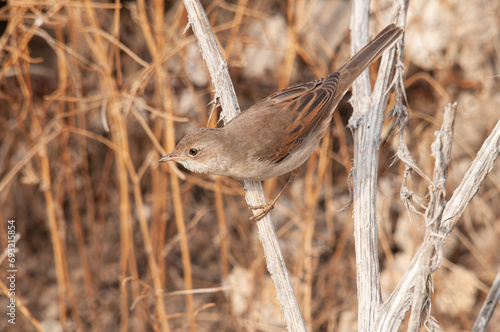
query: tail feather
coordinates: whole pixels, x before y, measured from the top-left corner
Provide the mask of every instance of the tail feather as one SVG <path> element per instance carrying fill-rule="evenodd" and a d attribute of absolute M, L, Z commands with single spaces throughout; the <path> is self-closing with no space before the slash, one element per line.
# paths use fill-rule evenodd
<path fill-rule="evenodd" d="M 337 105 L 342 98 L 344 94 L 349 88 L 357 77 L 373 62 L 386 50 L 392 46 L 403 32 L 405 30 L 392 24 L 390 24 L 384 29 L 370 42 L 366 45 L 353 56 L 337 71 L 324 78 L 323 85 L 324 89 L 329 87 L 335 91 L 332 101 L 332 105 Z"/>
<path fill-rule="evenodd" d="M 347 61 L 338 71 L 341 72 L 344 70 L 356 69 L 362 72 L 387 49 L 392 46 L 402 33 L 405 30 L 392 24 L 390 24 L 384 29 L 372 40 Z"/>

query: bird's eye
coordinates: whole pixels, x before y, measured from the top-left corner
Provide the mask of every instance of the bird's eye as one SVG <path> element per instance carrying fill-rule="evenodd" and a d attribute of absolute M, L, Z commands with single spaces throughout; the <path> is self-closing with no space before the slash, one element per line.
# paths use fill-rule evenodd
<path fill-rule="evenodd" d="M 199 153 L 199 149 L 197 148 L 190 148 L 188 151 L 188 153 L 189 155 L 194 157 L 195 156 Z"/>

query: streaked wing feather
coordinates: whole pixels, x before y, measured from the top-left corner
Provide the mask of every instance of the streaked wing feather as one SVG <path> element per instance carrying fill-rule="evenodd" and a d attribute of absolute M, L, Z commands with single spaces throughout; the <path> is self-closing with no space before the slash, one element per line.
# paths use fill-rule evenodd
<path fill-rule="evenodd" d="M 289 112 L 293 114 L 291 121 L 287 128 L 288 135 L 277 150 L 271 155 L 261 156 L 264 158 L 273 162 L 278 162 L 284 159 L 298 147 L 318 126 L 324 120 L 329 121 L 333 106 L 333 102 L 338 82 L 338 73 L 334 73 L 324 78 L 302 84 L 292 86 L 276 93 L 265 99 L 266 102 L 274 102 L 273 107 L 277 109 L 283 108 L 287 108 Z"/>

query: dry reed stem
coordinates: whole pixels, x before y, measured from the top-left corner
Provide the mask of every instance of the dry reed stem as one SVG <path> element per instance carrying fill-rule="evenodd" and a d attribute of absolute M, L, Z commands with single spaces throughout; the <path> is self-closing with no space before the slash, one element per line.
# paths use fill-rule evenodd
<path fill-rule="evenodd" d="M 184 285 L 186 290 L 191 290 L 193 287 L 192 281 L 191 260 L 189 250 L 188 240 L 186 236 L 186 230 L 180 190 L 180 186 L 178 178 L 175 172 L 170 168 L 169 174 L 172 197 L 175 219 L 177 230 L 181 237 L 180 242 L 181 253 L 184 276 Z M 175 132 L 173 120 L 167 119 L 165 121 L 165 134 L 166 146 L 168 150 L 173 150 L 175 143 Z M 186 294 L 186 306 L 188 317 L 189 326 L 192 331 L 196 329 L 194 317 L 194 304 L 192 294 Z M 171 101 L 170 95 L 171 91 L 165 86 L 164 98 L 161 102 L 165 105 L 169 105 Z M 167 107 L 167 110 L 172 108 Z"/>
<path fill-rule="evenodd" d="M 227 278 L 230 272 L 229 263 L 229 253 L 228 228 L 226 218 L 226 214 L 224 208 L 224 202 L 222 189 L 221 178 L 217 177 L 213 183 L 213 187 L 215 203 L 215 208 L 217 216 L 217 220 L 219 229 L 220 260 L 221 268 L 222 278 Z M 217 123 L 217 119 L 213 116 L 211 119 L 210 127 L 216 127 Z M 227 295 L 229 304 L 231 302 L 230 293 L 228 291 Z"/>
<path fill-rule="evenodd" d="M 43 191 L 46 203 L 46 211 L 51 237 L 51 241 L 54 252 L 55 265 L 58 289 L 59 313 L 61 317 L 61 321 L 65 326 L 66 318 L 66 306 L 65 295 L 68 287 L 65 270 L 65 266 L 64 243 L 61 241 L 59 227 L 56 215 L 56 205 L 52 191 L 52 183 L 50 173 L 49 158 L 47 154 L 47 142 L 44 142 L 37 150 L 39 164 L 40 164 L 42 184 L 41 189 Z M 34 108 L 31 90 L 30 78 L 29 73 L 26 69 L 29 65 L 30 57 L 22 57 L 23 53 L 28 54 L 27 44 L 37 27 L 33 26 L 28 32 L 23 35 L 18 49 L 12 58 L 12 63 L 15 67 L 16 74 L 25 102 L 22 106 L 26 112 L 22 112 L 31 115 L 32 121 L 30 131 L 33 135 L 27 135 L 35 141 L 39 136 L 43 136 L 43 125 L 39 118 L 39 114 L 43 110 Z M 24 74 L 19 68 L 25 69 Z"/>
<path fill-rule="evenodd" d="M 131 208 L 129 194 L 129 188 L 127 170 L 127 157 L 129 149 L 127 138 L 127 131 L 124 120 L 121 115 L 122 107 L 119 99 L 114 80 L 111 75 L 112 65 L 108 60 L 105 44 L 100 34 L 95 32 L 100 30 L 94 10 L 86 2 L 84 7 L 86 16 L 92 29 L 88 33 L 82 34 L 91 50 L 100 68 L 99 74 L 102 80 L 102 88 L 107 93 L 103 107 L 103 123 L 104 127 L 111 131 L 112 140 L 116 145 L 119 152 L 115 159 L 117 171 L 117 175 L 119 191 L 119 213 L 121 236 L 120 279 L 126 278 L 129 272 L 134 278 L 138 279 L 138 275 L 132 233 L 132 222 L 130 214 Z M 121 331 L 127 331 L 129 326 L 128 317 L 128 292 L 125 288 L 120 304 L 121 312 Z M 131 284 L 132 292 L 132 296 L 135 298 L 139 296 L 140 292 L 137 284 Z M 107 111 L 109 126 L 104 115 L 105 108 Z M 139 326 L 143 326 L 144 319 L 139 319 Z M 141 312 L 137 311 L 133 314 L 139 317 Z"/>
<path fill-rule="evenodd" d="M 188 241 L 185 229 L 185 222 L 181 202 L 179 184 L 176 174 L 175 168 L 170 168 L 170 180 L 177 230 L 180 235 L 180 242 L 182 262 L 184 271 L 184 284 L 186 290 L 191 290 L 193 287 L 191 263 Z M 172 112 L 171 97 L 170 87 L 166 83 L 160 71 L 156 71 L 157 91 L 157 96 L 164 96 L 159 102 L 166 109 L 168 114 Z M 158 38 L 156 41 L 160 49 L 164 48 L 164 41 L 160 38 L 163 27 L 163 3 L 160 1 L 155 1 L 157 10 L 154 23 L 155 34 Z M 188 322 L 190 331 L 196 331 L 194 302 L 192 294 L 186 294 L 186 309 L 188 317 Z M 172 117 L 165 119 L 166 141 L 166 145 L 168 149 L 172 149 L 175 142 L 175 134 Z M 152 36 L 146 21 L 140 20 L 145 24 L 141 24 L 143 32 L 147 35 L 148 44 L 151 43 L 151 47 L 154 47 Z M 160 63 L 161 55 L 155 48 L 152 52 L 153 59 Z M 139 14 L 145 16 L 144 1 L 139 1 Z M 161 320 L 166 320 L 165 312 L 158 312 L 164 317 L 160 317 Z M 157 301 L 164 303 L 159 292 Z M 169 329 L 166 323 L 165 328 Z"/>
<path fill-rule="evenodd" d="M 167 191 L 164 189 L 168 187 L 168 178 L 166 175 L 166 171 L 161 169 L 155 162 L 151 167 L 151 177 L 152 193 L 157 199 L 152 200 L 152 219 L 151 223 L 152 243 L 155 257 L 158 257 L 159 271 L 162 284 L 165 285 L 167 272 L 166 269 L 166 262 L 162 253 L 164 245 L 165 247 L 167 223 L 166 218 L 168 206 L 164 203 L 168 201 Z M 155 125 L 153 130 L 156 137 L 160 137 L 162 130 L 162 124 L 159 120 Z"/>
<path fill-rule="evenodd" d="M 77 202 L 78 202 L 75 186 L 74 173 L 71 167 L 70 150 L 67 146 L 63 153 L 63 158 L 67 164 L 68 170 L 66 175 L 67 183 L 67 190 L 71 203 L 71 211 L 73 222 L 73 227 L 75 235 L 80 258 L 84 274 L 84 278 L 86 294 L 89 298 L 95 298 L 95 293 L 93 283 L 92 273 L 88 259 L 88 251 L 85 244 L 85 239 L 83 229 L 81 222 L 81 215 L 80 215 Z M 94 320 L 95 327 L 96 331 L 101 331 L 100 326 L 98 321 Z M 91 307 L 93 314 L 97 318 L 97 311 L 94 305 Z M 67 138 L 65 142 L 67 145 Z"/>
<path fill-rule="evenodd" d="M 305 225 L 305 229 L 303 233 L 302 242 L 303 243 L 300 257 L 298 261 L 300 266 L 299 273 L 304 280 L 303 299 L 302 305 L 304 313 L 304 319 L 308 330 L 313 330 L 313 284 L 315 265 L 313 255 L 313 243 L 316 224 L 320 190 L 323 186 L 327 165 L 327 153 L 330 143 L 330 133 L 327 133 L 324 137 L 319 148 L 319 154 L 314 154 L 309 158 L 305 182 L 309 184 L 305 188 L 305 218 L 303 218 Z"/>
<path fill-rule="evenodd" d="M 295 10 L 296 8 L 296 2 L 301 0 L 292 0 L 286 9 L 286 15 L 288 23 L 287 28 L 287 33 L 288 47 L 281 71 L 281 74 L 279 75 L 280 79 L 278 83 L 278 89 L 283 89 L 290 85 L 290 80 L 295 60 L 297 47 L 297 39 L 295 23 L 296 23 L 301 13 Z"/>
<path fill-rule="evenodd" d="M 139 222 L 150 267 L 155 291 L 156 303 L 156 314 L 163 331 L 170 331 L 162 295 L 164 285 L 161 275 L 161 270 L 156 262 L 155 253 L 151 240 L 150 231 L 145 216 L 141 191 L 139 185 L 139 180 L 135 174 L 131 174 L 134 185 L 134 194 L 138 210 Z M 155 35 L 159 37 L 155 40 L 147 23 L 148 21 L 144 1 L 138 1 L 138 10 L 141 29 L 145 37 L 148 48 L 154 60 L 159 61 L 160 55 L 158 49 L 163 49 L 163 42 L 160 31 L 163 26 L 163 3 L 160 1 L 154 1 L 155 12 L 154 21 Z M 186 237 L 181 237 L 181 251 L 184 267 L 184 276 L 186 289 L 192 289 L 191 264 L 189 256 L 189 251 Z M 195 326 L 193 297 L 187 294 L 186 299 L 188 319 L 190 330 L 194 332 Z M 179 233 L 184 234 L 184 219 L 181 211 L 176 210 L 176 219 Z M 156 70 L 157 84 L 156 88 L 160 91 L 168 90 L 163 83 L 160 70 Z M 178 197 L 178 191 L 176 187 L 177 182 L 173 181 L 172 185 L 174 200 Z M 139 121 L 150 137 L 154 137 L 153 133 L 145 123 Z M 165 120 L 169 125 L 173 120 L 170 118 Z M 167 105 L 164 99 L 161 104 Z M 136 119 L 140 119 L 139 115 Z"/>
<path fill-rule="evenodd" d="M 228 231 L 224 209 L 224 205 L 222 193 L 220 189 L 221 185 L 219 180 L 217 179 L 214 184 L 215 184 L 215 192 L 214 190 L 215 198 L 215 203 L 216 207 L 220 238 L 220 249 L 221 271 L 224 278 L 229 274 L 229 265 L 228 258 L 229 254 L 228 237 Z"/>

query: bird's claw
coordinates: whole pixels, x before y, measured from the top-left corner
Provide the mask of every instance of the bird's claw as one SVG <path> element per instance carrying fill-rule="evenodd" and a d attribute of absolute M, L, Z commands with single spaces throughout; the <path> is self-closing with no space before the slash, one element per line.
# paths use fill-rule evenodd
<path fill-rule="evenodd" d="M 252 216 L 249 220 L 252 221 L 257 221 L 261 219 L 271 211 L 274 207 L 274 202 L 270 203 L 254 206 L 250 206 L 251 209 L 257 209 L 261 210 L 260 212 Z"/>

